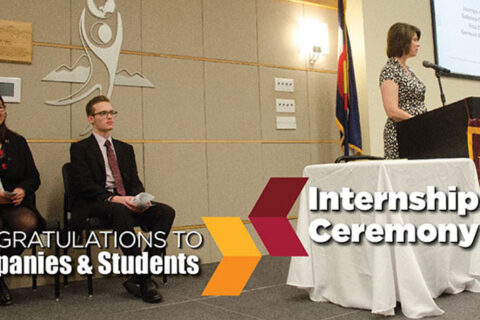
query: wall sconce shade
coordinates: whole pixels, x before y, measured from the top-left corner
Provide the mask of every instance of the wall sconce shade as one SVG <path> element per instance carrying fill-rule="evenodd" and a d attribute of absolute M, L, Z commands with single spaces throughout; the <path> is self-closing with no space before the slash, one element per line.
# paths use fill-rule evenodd
<path fill-rule="evenodd" d="M 321 22 L 317 20 L 312 19 L 300 18 L 298 25 L 298 41 L 300 54 L 303 59 L 308 60 L 310 64 L 314 64 L 318 60 L 322 54 L 329 54 L 329 46 L 328 29 L 327 24 Z"/>

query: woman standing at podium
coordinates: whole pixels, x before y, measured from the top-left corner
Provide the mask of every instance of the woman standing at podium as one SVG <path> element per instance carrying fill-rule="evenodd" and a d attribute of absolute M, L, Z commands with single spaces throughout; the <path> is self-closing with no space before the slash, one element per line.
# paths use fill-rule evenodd
<path fill-rule="evenodd" d="M 399 157 L 396 122 L 402 121 L 427 112 L 424 102 L 425 94 L 425 86 L 421 80 L 417 78 L 413 72 L 406 64 L 407 59 L 416 56 L 420 46 L 419 41 L 421 33 L 417 27 L 404 23 L 396 23 L 390 27 L 387 36 L 387 55 L 389 59 L 381 71 L 379 80 L 384 108 L 388 118 L 385 125 L 384 132 L 384 150 L 385 158 L 390 159 L 395 159 Z"/>

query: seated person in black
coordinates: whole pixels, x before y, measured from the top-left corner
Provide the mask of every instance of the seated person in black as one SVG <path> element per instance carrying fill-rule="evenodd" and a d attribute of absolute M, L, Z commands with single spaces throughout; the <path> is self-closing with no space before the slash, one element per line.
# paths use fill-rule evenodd
<path fill-rule="evenodd" d="M 5 122 L 7 116 L 6 107 L 3 99 L 0 95 L 0 180 L 2 184 L 0 188 L 0 230 L 11 233 L 15 231 L 21 231 L 27 233 L 27 240 L 34 231 L 43 227 L 45 223 L 35 206 L 35 192 L 38 188 L 40 184 L 39 174 L 34 162 L 30 149 L 25 139 L 21 136 L 8 129 Z M 12 300 L 11 294 L 4 281 L 4 277 L 0 277 L 0 305 L 6 305 L 11 304 Z M 21 255 L 25 248 L 19 246 L 13 247 L 0 249 L 0 255 L 9 257 L 15 255 Z M 7 241 L 6 237 L 2 237 L 1 241 Z"/>
<path fill-rule="evenodd" d="M 93 135 L 83 140 L 72 144 L 70 149 L 71 161 L 71 178 L 74 195 L 72 214 L 72 224 L 82 224 L 87 217 L 100 217 L 110 222 L 113 230 L 118 232 L 133 231 L 135 226 L 144 226 L 153 233 L 160 231 L 164 233 L 163 241 L 168 236 L 175 216 L 174 210 L 167 205 L 160 203 L 149 204 L 143 208 L 139 208 L 131 201 L 135 195 L 145 190 L 138 176 L 134 151 L 131 145 L 112 138 L 111 133 L 114 126 L 116 112 L 107 96 L 97 96 L 88 102 L 86 106 L 86 112 L 88 120 L 93 127 Z M 141 296 L 145 302 L 160 302 L 162 297 L 158 290 L 158 286 L 149 275 L 137 275 L 123 283 L 125 287 L 131 294 L 138 295 L 132 287 L 139 284 Z M 141 254 L 141 249 L 135 246 L 129 248 L 121 247 L 123 254 L 133 256 Z M 149 250 L 149 255 L 161 255 L 163 250 L 152 246 Z"/>

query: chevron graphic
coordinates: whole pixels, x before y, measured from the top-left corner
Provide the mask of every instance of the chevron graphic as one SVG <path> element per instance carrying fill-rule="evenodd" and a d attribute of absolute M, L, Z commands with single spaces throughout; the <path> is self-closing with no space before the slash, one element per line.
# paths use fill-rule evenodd
<path fill-rule="evenodd" d="M 222 253 L 223 257 L 203 292 L 202 296 L 218 295 L 223 296 L 239 296 L 261 258 L 260 253 L 239 217 L 201 217 Z M 249 216 L 251 222 L 271 256 L 308 256 L 308 255 L 286 217 L 308 179 L 309 178 L 271 178 L 257 201 Z"/>
<path fill-rule="evenodd" d="M 203 292 L 201 296 L 210 296 L 214 295 L 229 296 L 236 296 L 240 295 L 242 291 L 261 258 L 260 253 L 239 217 L 201 217 L 223 255 L 223 257 Z"/>
<path fill-rule="evenodd" d="M 251 222 L 271 256 L 309 256 L 286 217 L 308 179 L 309 178 L 271 178 L 267 184 L 249 216 Z"/>

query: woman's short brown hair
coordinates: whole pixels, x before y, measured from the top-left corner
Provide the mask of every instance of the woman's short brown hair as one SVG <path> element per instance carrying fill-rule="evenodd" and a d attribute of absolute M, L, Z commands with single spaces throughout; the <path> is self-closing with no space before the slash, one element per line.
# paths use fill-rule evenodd
<path fill-rule="evenodd" d="M 394 57 L 400 57 L 405 54 L 408 54 L 410 47 L 411 42 L 415 34 L 417 35 L 418 39 L 420 39 L 421 33 L 420 29 L 415 26 L 404 23 L 396 23 L 392 25 L 388 31 L 387 38 L 387 55 L 389 58 Z"/>
<path fill-rule="evenodd" d="M 4 143 L 6 138 L 7 131 L 9 130 L 6 125 L 6 112 L 4 116 L 4 120 L 0 125 L 0 143 Z M 0 100 L 3 106 L 5 106 L 4 100 L 2 96 L 0 94 Z"/>

